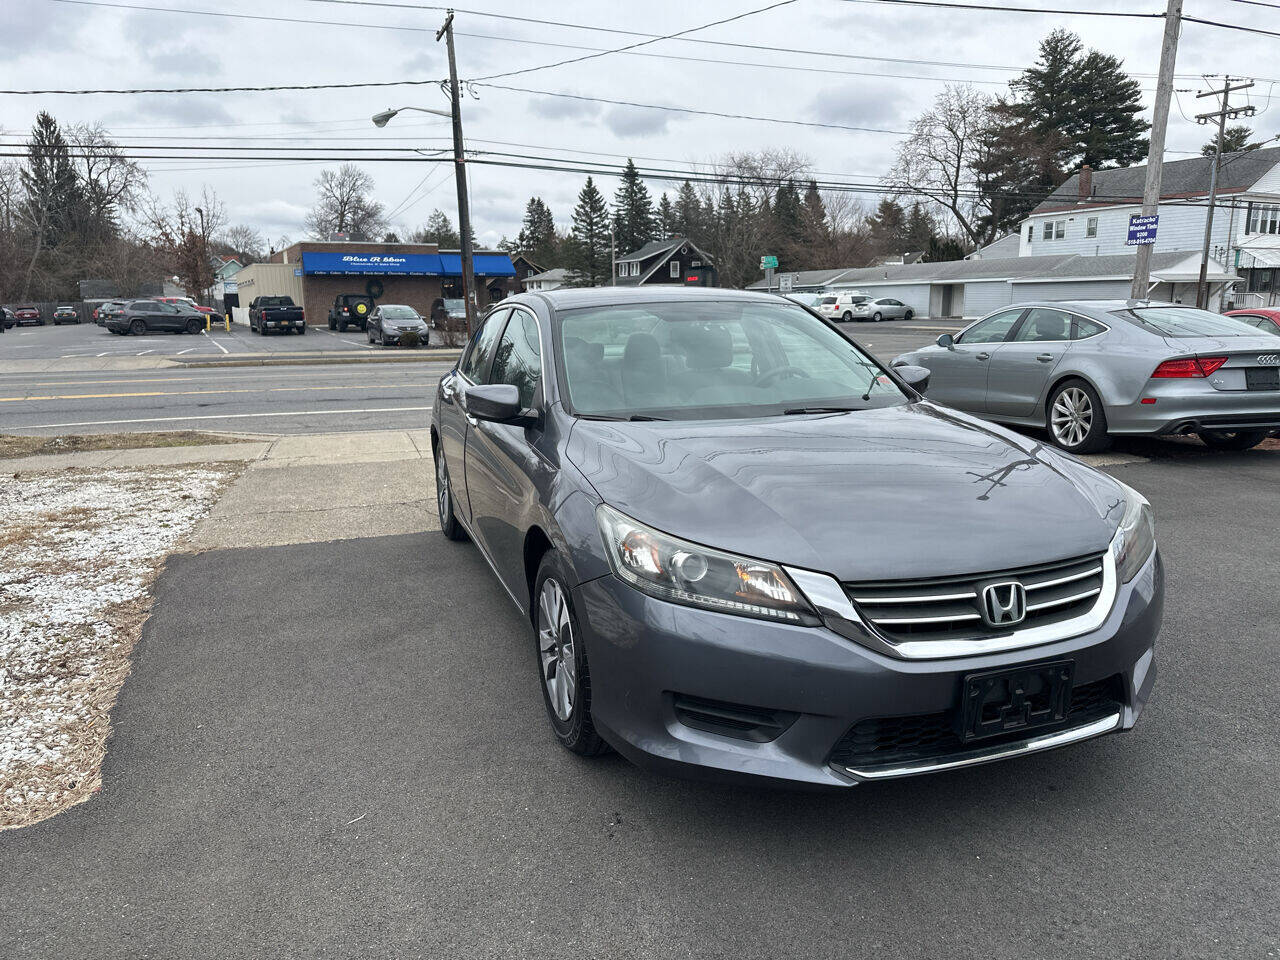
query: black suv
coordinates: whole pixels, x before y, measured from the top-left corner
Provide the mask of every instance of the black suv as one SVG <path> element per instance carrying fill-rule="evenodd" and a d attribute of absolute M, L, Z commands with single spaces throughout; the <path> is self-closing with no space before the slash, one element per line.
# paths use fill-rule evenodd
<path fill-rule="evenodd" d="M 131 301 L 125 304 L 121 311 L 108 314 L 105 325 L 114 334 L 143 334 L 155 330 L 162 330 L 199 334 L 205 327 L 204 315 L 190 306 L 143 299 Z"/>
<path fill-rule="evenodd" d="M 374 300 L 366 295 L 345 294 L 336 296 L 333 306 L 328 313 L 328 329 L 333 330 L 345 331 L 349 324 L 355 324 L 362 330 L 366 330 L 368 319 L 374 310 Z"/>

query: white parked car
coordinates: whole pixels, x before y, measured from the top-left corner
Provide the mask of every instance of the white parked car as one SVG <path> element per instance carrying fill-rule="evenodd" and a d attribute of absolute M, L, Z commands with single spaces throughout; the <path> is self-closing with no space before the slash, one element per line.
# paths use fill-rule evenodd
<path fill-rule="evenodd" d="M 833 320 L 845 322 L 856 320 L 863 321 L 879 321 L 885 319 L 912 319 L 914 312 L 910 307 L 900 301 L 890 298 L 876 298 L 855 292 L 825 296 L 817 309 L 823 315 Z"/>

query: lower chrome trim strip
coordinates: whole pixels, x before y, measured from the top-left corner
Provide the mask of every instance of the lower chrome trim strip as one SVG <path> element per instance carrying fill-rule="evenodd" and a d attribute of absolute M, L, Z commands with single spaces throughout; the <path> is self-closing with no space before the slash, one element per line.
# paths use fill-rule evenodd
<path fill-rule="evenodd" d="M 1082 726 L 1013 743 L 977 749 L 965 755 L 946 760 L 930 760 L 887 767 L 857 768 L 835 765 L 838 769 L 862 780 L 875 780 L 897 778 L 961 768 L 1054 748 L 1078 742 L 1116 730 L 1121 724 L 1122 713 L 1116 713 Z"/>

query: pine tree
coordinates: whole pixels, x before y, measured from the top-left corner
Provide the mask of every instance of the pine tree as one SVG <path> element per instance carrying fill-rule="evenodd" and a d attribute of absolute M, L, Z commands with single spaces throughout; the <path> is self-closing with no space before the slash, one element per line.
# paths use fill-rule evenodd
<path fill-rule="evenodd" d="M 428 217 L 424 226 L 413 232 L 409 238 L 412 243 L 433 243 L 444 249 L 458 249 L 461 245 L 460 234 L 454 227 L 448 215 L 436 208 Z"/>
<path fill-rule="evenodd" d="M 671 235 L 696 240 L 704 233 L 702 219 L 702 207 L 693 185 L 687 180 L 681 184 L 675 203 L 675 216 Z"/>
<path fill-rule="evenodd" d="M 522 227 L 516 241 L 518 249 L 529 257 L 532 261 L 545 269 L 549 269 L 560 260 L 559 245 L 552 213 L 540 197 L 535 196 L 528 201 Z"/>
<path fill-rule="evenodd" d="M 1073 158 L 1076 166 L 1087 164 L 1097 169 L 1112 166 L 1128 166 L 1143 160 L 1148 154 L 1149 142 L 1145 134 L 1151 125 L 1142 117 L 1143 108 L 1140 84 L 1124 72 L 1122 60 L 1114 56 L 1091 49 L 1075 66 L 1071 78 L 1075 101 L 1073 116 L 1064 131 L 1079 154 Z"/>
<path fill-rule="evenodd" d="M 904 230 L 904 238 L 907 251 L 914 252 L 925 251 L 933 238 L 935 229 L 935 224 L 921 203 L 917 202 L 912 205 L 908 214 Z"/>
<path fill-rule="evenodd" d="M 906 215 L 901 205 L 890 198 L 885 198 L 880 203 L 875 214 L 867 220 L 872 242 L 879 254 L 899 254 L 904 252 L 906 241 Z"/>
<path fill-rule="evenodd" d="M 655 238 L 654 214 L 652 200 L 632 160 L 628 159 L 621 178 L 621 182 L 615 196 L 613 208 L 613 226 L 615 242 L 620 255 L 633 252 L 640 249 Z"/>
<path fill-rule="evenodd" d="M 800 196 L 794 183 L 788 181 L 781 184 L 775 192 L 772 210 L 773 237 L 776 248 L 773 252 L 778 256 L 780 269 L 787 270 L 799 269 L 802 265 L 800 249 L 803 239 Z"/>
<path fill-rule="evenodd" d="M 1224 132 L 1222 150 L 1223 154 L 1256 149 L 1262 146 L 1262 143 L 1253 141 L 1254 132 L 1249 126 L 1242 124 L 1227 126 Z M 1211 157 L 1214 155 L 1218 138 L 1216 136 L 1202 146 L 1201 152 L 1203 156 Z"/>
<path fill-rule="evenodd" d="M 663 192 L 657 206 L 655 230 L 657 234 L 656 239 L 664 240 L 669 238 L 672 234 L 676 215 L 675 210 L 666 192 Z"/>
<path fill-rule="evenodd" d="M 608 206 L 589 176 L 578 197 L 578 203 L 574 210 L 566 260 L 569 286 L 599 286 L 608 282 L 611 276 L 610 226 Z"/>
<path fill-rule="evenodd" d="M 38 115 L 27 145 L 28 155 L 26 164 L 21 171 L 21 179 L 25 196 L 20 211 L 21 219 L 37 240 L 36 249 L 56 247 L 73 236 L 87 215 L 87 205 L 69 153 L 68 143 L 54 118 L 42 110 Z"/>

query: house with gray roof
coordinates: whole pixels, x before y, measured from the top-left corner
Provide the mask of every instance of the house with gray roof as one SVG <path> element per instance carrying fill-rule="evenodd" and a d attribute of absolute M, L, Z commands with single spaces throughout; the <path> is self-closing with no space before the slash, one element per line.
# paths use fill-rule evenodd
<path fill-rule="evenodd" d="M 1241 306 L 1266 306 L 1280 301 L 1280 146 L 1225 154 L 1221 162 L 1210 246 L 1211 258 L 1236 269 L 1242 282 L 1226 294 L 1229 301 Z M 1126 244 L 1129 217 L 1140 211 L 1147 167 L 1135 167 L 1095 171 L 1086 167 L 1069 178 L 1033 210 L 1020 229 L 1019 253 L 1021 257 L 1066 254 L 1105 256 L 1132 252 Z M 1202 246 L 1208 208 L 1212 158 L 1196 157 L 1164 163 L 1155 252 L 1199 251 Z"/>
<path fill-rule="evenodd" d="M 687 238 L 674 237 L 650 242 L 637 251 L 619 257 L 615 260 L 616 286 L 676 285 L 691 286 L 718 286 L 714 261 L 711 255 Z"/>

